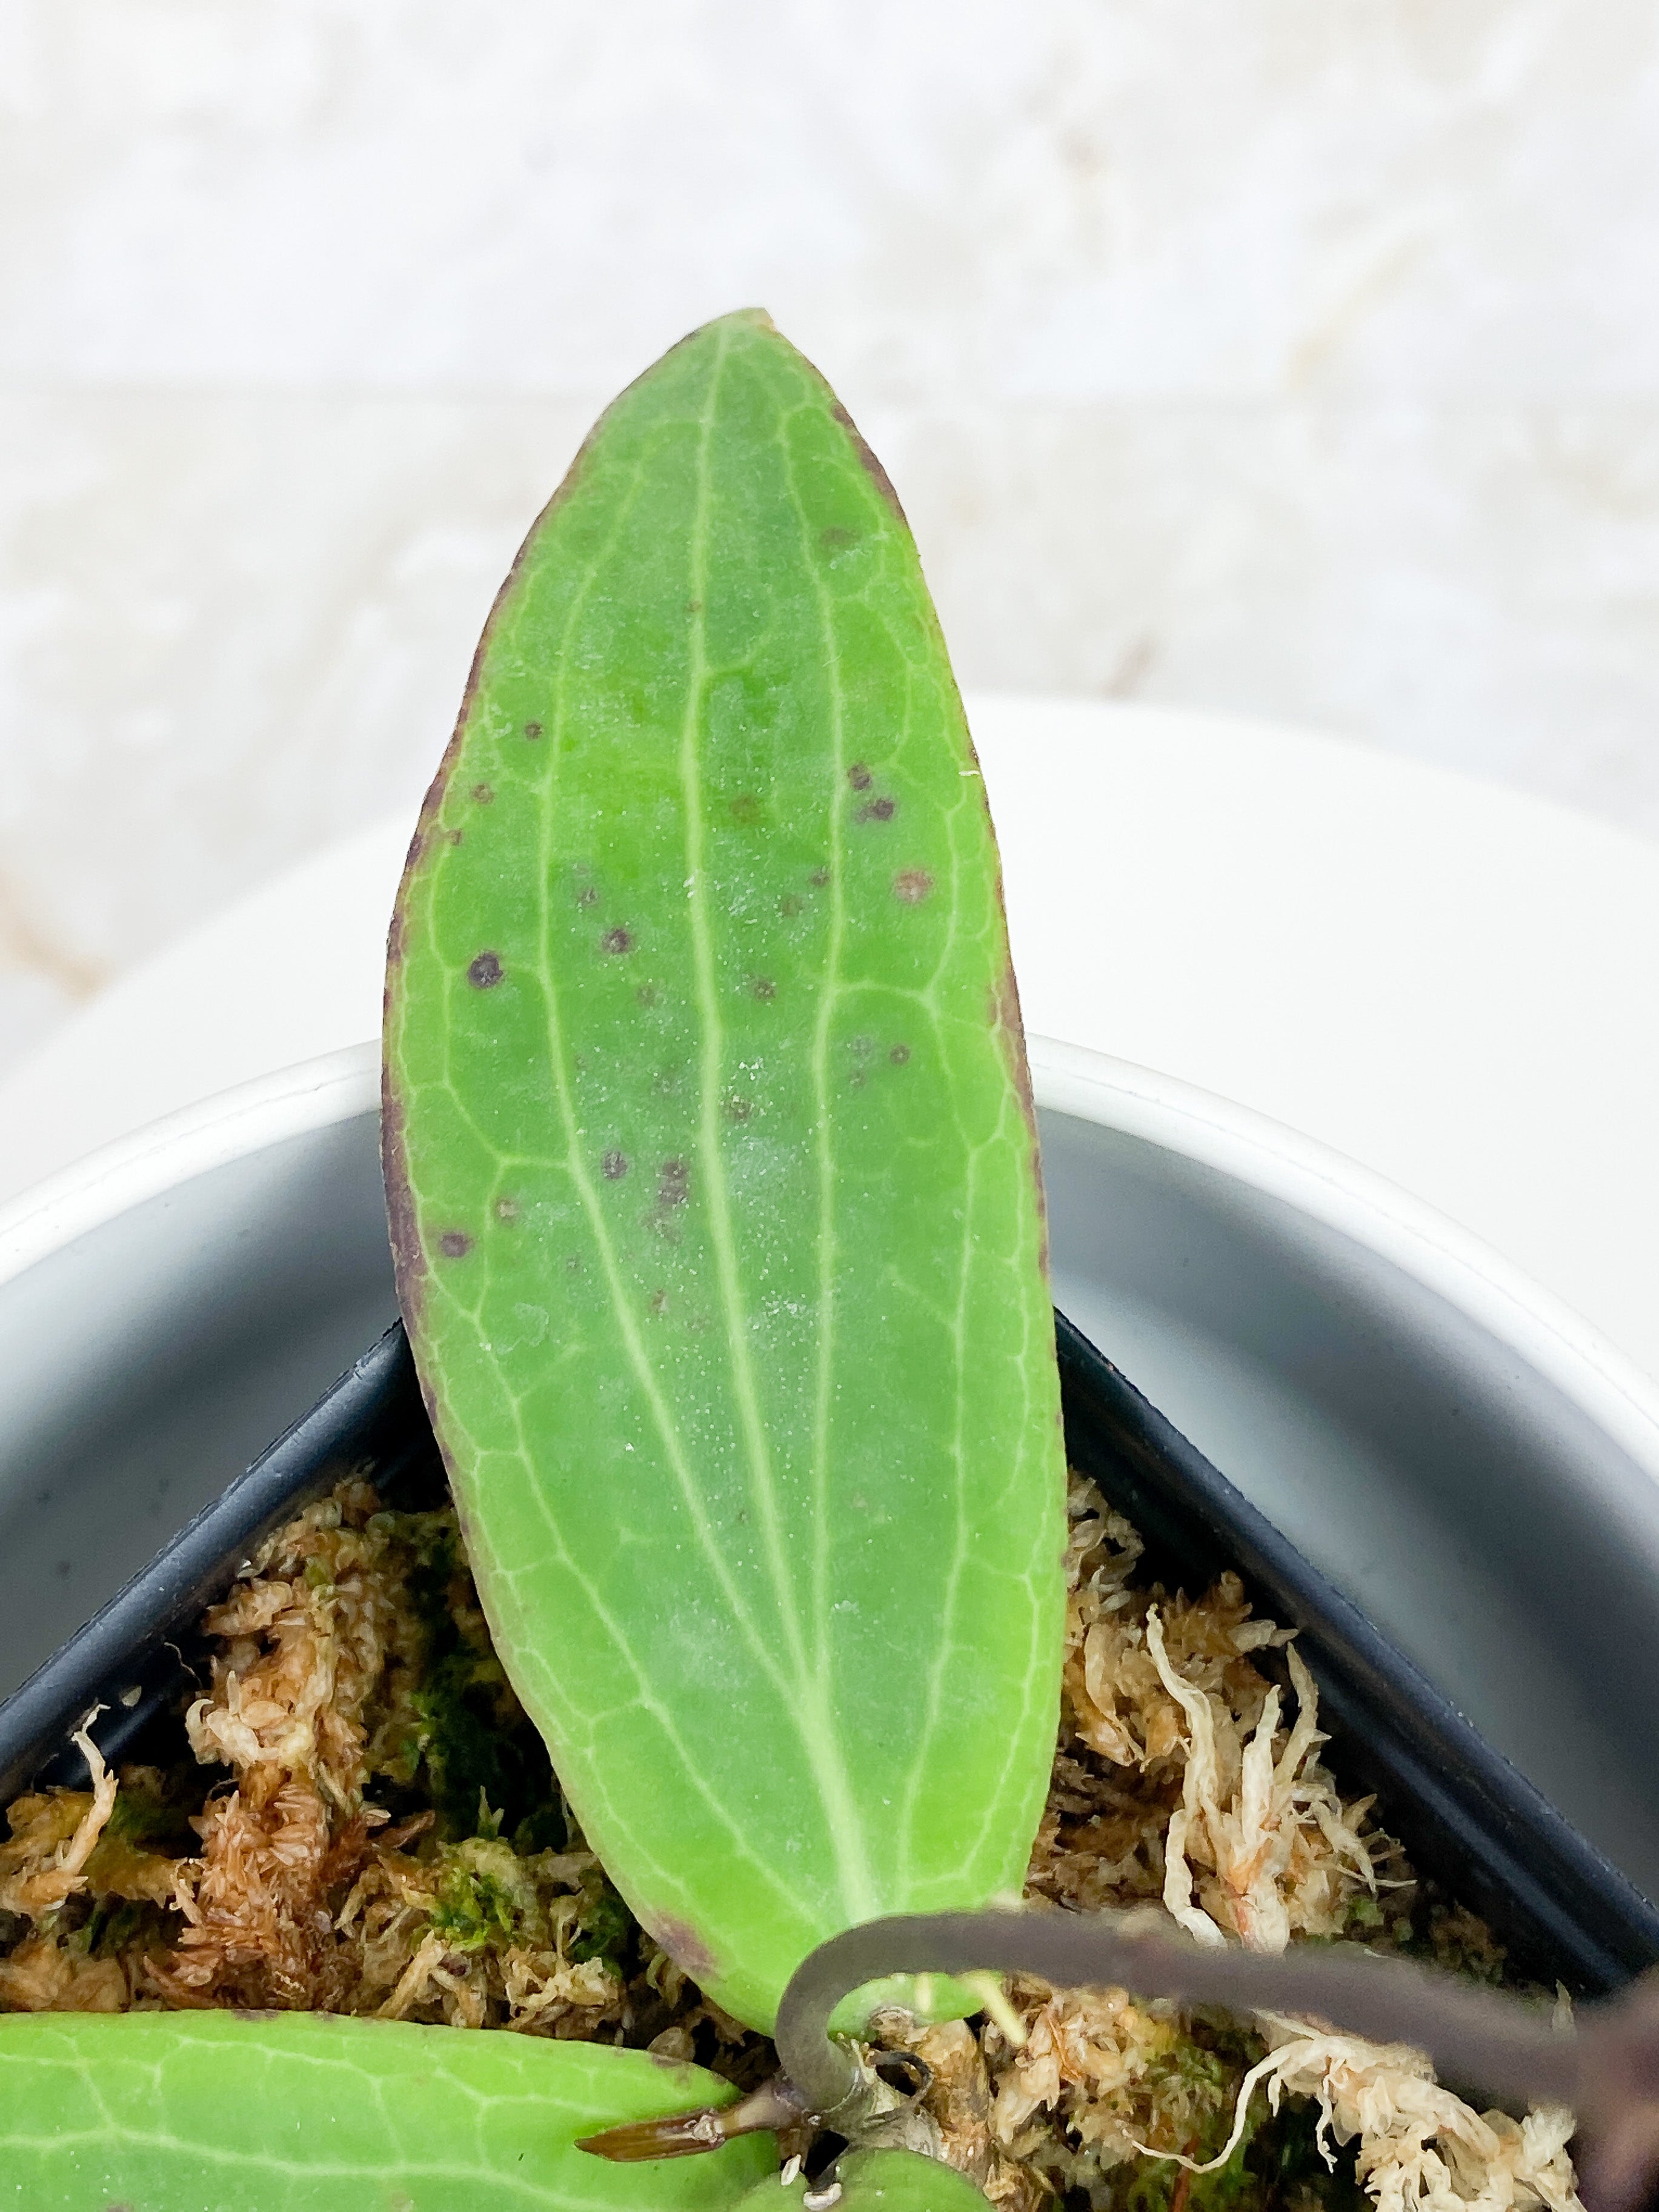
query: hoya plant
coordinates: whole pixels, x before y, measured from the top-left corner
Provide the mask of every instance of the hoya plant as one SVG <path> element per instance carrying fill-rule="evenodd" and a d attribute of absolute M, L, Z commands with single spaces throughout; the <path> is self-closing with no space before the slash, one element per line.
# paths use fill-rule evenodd
<path fill-rule="evenodd" d="M 607 410 L 523 547 L 488 622 L 453 738 L 422 811 L 390 931 L 383 1158 L 400 1303 L 496 1648 L 587 1838 L 645 1928 L 731 2014 L 769 2031 L 790 1975 L 826 1937 L 880 1917 L 1018 1897 L 1054 1753 L 1061 1661 L 1065 1476 L 1036 1133 L 986 796 L 915 544 L 890 483 L 829 386 L 758 313 L 694 332 Z M 723 2083 L 629 2051 L 301 2016 L 7 2021 L 0 2099 L 39 2119 L 4 2141 L 29 2203 L 186 2208 L 207 2174 L 240 2206 L 459 2203 L 484 2174 L 514 2202 L 700 2205 L 733 2202 L 777 2160 L 761 2134 L 642 2176 L 574 2148 L 582 2139 L 731 2099 Z M 878 1979 L 836 2011 L 850 2030 L 884 1997 L 941 2017 L 976 2008 L 982 1990 Z M 971 2188 L 930 2162 L 928 2202 Z M 843 2185 L 891 2192 L 891 2172 L 866 2165 Z"/>
<path fill-rule="evenodd" d="M 1035 1126 L 986 799 L 936 617 L 892 486 L 822 378 L 756 313 L 694 332 L 613 404 L 528 538 L 490 615 L 453 739 L 412 840 L 387 951 L 383 1160 L 400 1303 L 496 1650 L 610 1878 L 664 1951 L 732 2015 L 776 2037 L 780 2075 L 745 2097 L 697 2067 L 591 2043 L 300 2013 L 9 2016 L 0 2021 L 0 2202 L 53 2212 L 454 2212 L 483 2204 L 592 2212 L 705 2212 L 799 2201 L 805 2212 L 972 2212 L 979 2191 L 925 2148 L 902 2052 L 878 2069 L 857 2039 L 878 2004 L 947 2019 L 998 1999 L 979 1969 L 1015 1969 L 1227 2003 L 1299 2005 L 1480 2063 L 1497 2087 L 1552 2080 L 1595 2103 L 1595 2072 L 1474 1993 L 1431 2001 L 1407 1969 L 1249 1955 L 1071 1915 L 1013 1912 L 1042 1807 L 1060 1717 L 1066 1479 Z M 831 2172 L 779 2164 L 779 2136 L 849 2145 Z"/>

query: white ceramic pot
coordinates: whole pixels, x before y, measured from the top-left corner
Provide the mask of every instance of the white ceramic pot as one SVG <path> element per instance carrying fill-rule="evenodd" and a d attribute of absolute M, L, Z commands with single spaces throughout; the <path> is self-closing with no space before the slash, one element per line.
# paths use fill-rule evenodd
<path fill-rule="evenodd" d="M 1425 1667 L 1474 1720 L 1650 1893 L 1659 1891 L 1659 1413 L 1651 1387 L 1572 1316 L 1468 1235 L 1389 1184 L 1261 1116 L 1127 1063 L 1034 1039 L 1058 1303 L 1194 1442 Z M 2 1696 L 384 1328 L 394 1312 L 376 1163 L 377 1055 L 363 1046 L 259 1079 L 125 1139 L 31 1192 L 0 1215 L 0 1691 Z"/>

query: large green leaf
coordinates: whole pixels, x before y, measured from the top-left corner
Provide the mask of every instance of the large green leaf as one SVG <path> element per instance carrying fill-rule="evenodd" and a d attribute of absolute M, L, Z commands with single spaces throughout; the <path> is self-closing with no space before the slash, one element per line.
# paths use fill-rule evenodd
<path fill-rule="evenodd" d="M 294 2014 L 254 2017 L 210 2011 L 192 2014 L 0 2015 L 0 2202 L 37 2212 L 471 2212 L 485 2203 L 496 2212 L 724 2212 L 776 2161 L 769 2137 L 743 2137 L 711 2154 L 654 2167 L 642 2189 L 640 2173 L 577 2150 L 575 2138 L 599 2127 L 732 2098 L 729 2087 L 696 2068 L 659 2062 L 643 2053 L 519 2035 Z"/>
<path fill-rule="evenodd" d="M 763 2027 L 793 1967 L 826 1934 L 874 1914 L 975 1903 L 1018 1887 L 1043 1797 L 1058 1714 L 1064 1479 L 1034 1128 L 990 823 L 949 664 L 909 532 L 886 478 L 821 378 L 760 315 L 738 314 L 693 333 L 614 403 L 531 535 L 489 619 L 455 738 L 428 799 L 398 903 L 387 978 L 386 1163 L 401 1299 L 497 1646 L 592 1844 L 643 1922 L 725 2006 Z"/>

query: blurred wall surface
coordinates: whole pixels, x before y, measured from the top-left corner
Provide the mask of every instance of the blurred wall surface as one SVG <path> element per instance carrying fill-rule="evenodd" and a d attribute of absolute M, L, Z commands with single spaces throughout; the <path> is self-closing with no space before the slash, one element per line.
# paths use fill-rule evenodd
<path fill-rule="evenodd" d="M 1659 19 L 1650 0 L 0 0 L 0 1066 L 118 970 L 293 858 L 417 798 L 447 732 L 477 629 L 517 543 L 604 399 L 689 326 L 734 306 L 763 303 L 836 381 L 900 485 L 966 683 L 1171 702 L 1292 719 L 1507 780 L 1659 833 Z"/>

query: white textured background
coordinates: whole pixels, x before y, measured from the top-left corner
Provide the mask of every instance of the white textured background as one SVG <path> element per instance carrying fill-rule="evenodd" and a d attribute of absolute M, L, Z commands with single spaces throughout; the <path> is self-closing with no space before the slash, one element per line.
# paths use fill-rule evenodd
<path fill-rule="evenodd" d="M 831 376 L 887 462 L 914 520 L 965 682 L 1164 700 L 1285 717 L 1492 775 L 1659 834 L 1659 14 L 1644 0 L 0 0 L 0 1068 L 111 975 L 290 859 L 416 797 L 447 733 L 477 630 L 517 541 L 603 399 L 688 326 L 735 305 L 763 303 Z"/>

